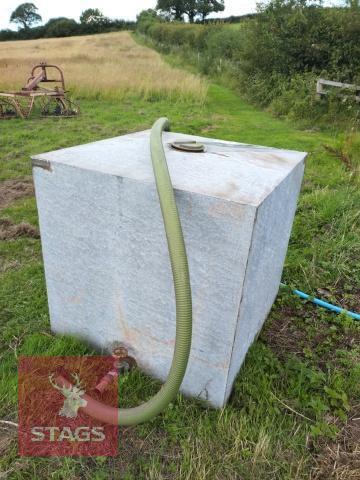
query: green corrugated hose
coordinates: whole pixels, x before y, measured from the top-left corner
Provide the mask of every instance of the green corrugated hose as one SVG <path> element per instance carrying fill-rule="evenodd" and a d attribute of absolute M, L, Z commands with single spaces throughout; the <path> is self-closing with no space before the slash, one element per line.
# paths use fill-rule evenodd
<path fill-rule="evenodd" d="M 162 131 L 170 129 L 170 124 L 167 118 L 160 118 L 153 126 L 151 133 L 151 154 L 158 195 L 161 208 L 171 264 L 175 292 L 176 306 L 176 337 L 174 353 L 171 368 L 166 382 L 155 396 L 140 406 L 128 409 L 118 409 L 118 424 L 126 426 L 138 424 L 149 420 L 164 410 L 167 406 L 177 395 L 187 368 L 191 345 L 192 331 L 192 304 L 190 282 L 186 250 L 180 220 L 162 142 Z"/>
<path fill-rule="evenodd" d="M 106 423 L 127 426 L 135 425 L 150 420 L 166 408 L 177 395 L 186 371 L 190 352 L 192 335 L 192 304 L 189 274 L 185 245 L 179 216 L 162 142 L 162 132 L 170 128 L 169 121 L 165 118 L 160 118 L 153 126 L 151 133 L 151 155 L 155 179 L 162 213 L 173 277 L 176 303 L 176 336 L 174 353 L 172 363 L 168 377 L 165 383 L 156 395 L 146 402 L 137 407 L 122 409 L 103 404 L 85 394 L 82 397 L 87 403 L 83 410 L 90 416 Z M 71 387 L 71 383 L 61 375 L 56 378 L 59 386 Z"/>

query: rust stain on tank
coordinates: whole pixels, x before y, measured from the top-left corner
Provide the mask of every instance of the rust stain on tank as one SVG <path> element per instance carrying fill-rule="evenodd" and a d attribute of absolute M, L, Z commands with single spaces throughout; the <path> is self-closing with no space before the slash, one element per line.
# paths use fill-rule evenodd
<path fill-rule="evenodd" d="M 126 343 L 133 349 L 138 352 L 141 352 L 143 343 L 146 343 L 146 351 L 151 351 L 151 353 L 155 353 L 164 346 L 175 346 L 175 339 L 163 340 L 151 334 L 148 328 L 144 327 L 142 330 L 136 327 L 131 327 L 127 321 L 123 312 L 121 305 L 118 305 L 118 315 L 119 331 L 121 332 L 121 336 L 120 340 Z"/>
<path fill-rule="evenodd" d="M 82 300 L 81 296 L 77 295 L 73 296 L 67 298 L 69 299 L 67 299 L 69 303 L 76 304 L 80 304 Z"/>
<path fill-rule="evenodd" d="M 236 183 L 232 181 L 228 181 L 221 190 L 214 190 L 213 195 L 219 198 L 222 198 L 228 200 L 229 204 L 237 203 L 240 207 L 246 205 L 253 205 L 257 198 L 253 193 L 249 193 L 245 191 L 240 189 Z M 236 214 L 230 216 L 237 218 Z"/>
<path fill-rule="evenodd" d="M 226 202 L 217 202 L 213 204 L 208 208 L 208 214 L 215 218 L 219 218 L 230 217 L 238 220 L 242 219 L 246 210 L 243 204 L 238 203 L 230 201 Z"/>
<path fill-rule="evenodd" d="M 286 164 L 291 163 L 291 160 L 277 154 L 268 152 L 261 152 L 253 151 L 251 152 L 244 152 L 243 155 L 245 157 L 245 161 L 249 163 L 256 164 L 256 165 L 266 169 L 274 169 L 277 165 L 279 168 L 283 168 L 283 165 Z"/>

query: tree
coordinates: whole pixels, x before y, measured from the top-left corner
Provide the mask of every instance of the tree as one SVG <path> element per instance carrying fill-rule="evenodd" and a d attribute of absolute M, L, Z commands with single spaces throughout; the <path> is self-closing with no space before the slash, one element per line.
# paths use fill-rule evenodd
<path fill-rule="evenodd" d="M 148 9 L 146 10 L 142 10 L 137 16 L 137 22 L 139 23 L 149 21 L 155 21 L 159 18 L 157 14 L 156 10 L 152 9 Z"/>
<path fill-rule="evenodd" d="M 197 0 L 186 0 L 182 3 L 184 3 L 184 12 L 188 15 L 189 21 L 190 23 L 194 23 L 195 18 L 198 13 L 198 5 L 199 1 Z"/>
<path fill-rule="evenodd" d="M 42 17 L 37 13 L 37 7 L 32 3 L 25 3 L 18 6 L 12 13 L 10 18 L 10 22 L 16 23 L 20 25 L 25 29 L 29 29 L 32 24 L 37 23 L 42 21 Z"/>
<path fill-rule="evenodd" d="M 224 0 L 198 0 L 198 8 L 197 6 L 198 13 L 201 17 L 201 20 L 204 22 L 207 16 L 213 12 L 217 12 L 224 11 L 225 7 L 224 2 Z"/>
<path fill-rule="evenodd" d="M 184 8 L 185 4 L 184 0 L 158 0 L 157 3 L 156 10 L 160 10 L 162 13 L 170 15 L 172 19 L 179 21 L 183 21 L 183 15 L 186 13 Z"/>
<path fill-rule="evenodd" d="M 355 9 L 359 9 L 360 7 L 360 0 L 346 0 L 346 3 L 350 8 Z"/>
<path fill-rule="evenodd" d="M 90 8 L 84 11 L 83 11 L 80 17 L 80 22 L 83 24 L 103 24 L 107 22 L 107 18 L 103 15 L 99 9 L 95 8 L 95 9 Z"/>
<path fill-rule="evenodd" d="M 203 22 L 209 14 L 215 12 L 223 11 L 225 7 L 224 4 L 224 0 L 158 0 L 157 6 L 156 8 L 162 12 L 169 15 L 173 19 L 182 21 L 185 13 L 188 17 L 190 23 L 193 23 L 198 15 Z"/>
<path fill-rule="evenodd" d="M 145 34 L 147 33 L 149 28 L 155 23 L 161 20 L 156 11 L 156 10 L 152 9 L 148 9 L 140 12 L 137 16 L 137 28 L 140 32 Z"/>
<path fill-rule="evenodd" d="M 53 18 L 48 21 L 44 27 L 45 29 L 45 37 L 66 37 L 76 35 L 79 31 L 79 26 L 75 20 L 64 17 L 57 18 Z"/>

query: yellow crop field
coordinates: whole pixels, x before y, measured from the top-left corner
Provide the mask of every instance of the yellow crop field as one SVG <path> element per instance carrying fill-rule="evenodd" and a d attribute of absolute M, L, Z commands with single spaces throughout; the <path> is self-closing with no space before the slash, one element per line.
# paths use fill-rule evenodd
<path fill-rule="evenodd" d="M 108 98 L 121 98 L 127 95 L 139 95 L 146 98 L 157 97 L 170 97 L 174 99 L 190 99 L 194 101 L 203 101 L 206 95 L 207 89 L 206 81 L 198 76 L 172 67 L 164 62 L 158 53 L 137 43 L 128 32 L 115 32 L 100 35 L 62 38 L 55 38 L 26 41 L 0 42 L 0 91 L 17 89 L 23 86 L 33 65 L 43 61 L 57 65 L 64 70 L 66 85 L 74 94 L 85 97 Z"/>

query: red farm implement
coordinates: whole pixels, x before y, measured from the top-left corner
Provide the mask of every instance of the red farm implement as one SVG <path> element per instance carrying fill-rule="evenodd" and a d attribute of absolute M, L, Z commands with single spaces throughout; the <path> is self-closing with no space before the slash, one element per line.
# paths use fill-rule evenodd
<path fill-rule="evenodd" d="M 17 118 L 27 119 L 33 110 L 35 103 L 39 104 L 42 115 L 49 116 L 62 116 L 67 117 L 79 114 L 79 107 L 70 100 L 66 95 L 64 76 L 62 71 L 58 66 L 42 63 L 33 67 L 30 77 L 25 85 L 20 91 L 8 92 L 0 92 L 0 119 Z M 52 89 L 43 87 L 47 83 L 51 83 L 55 84 Z M 50 72 L 55 76 L 48 75 Z"/>

